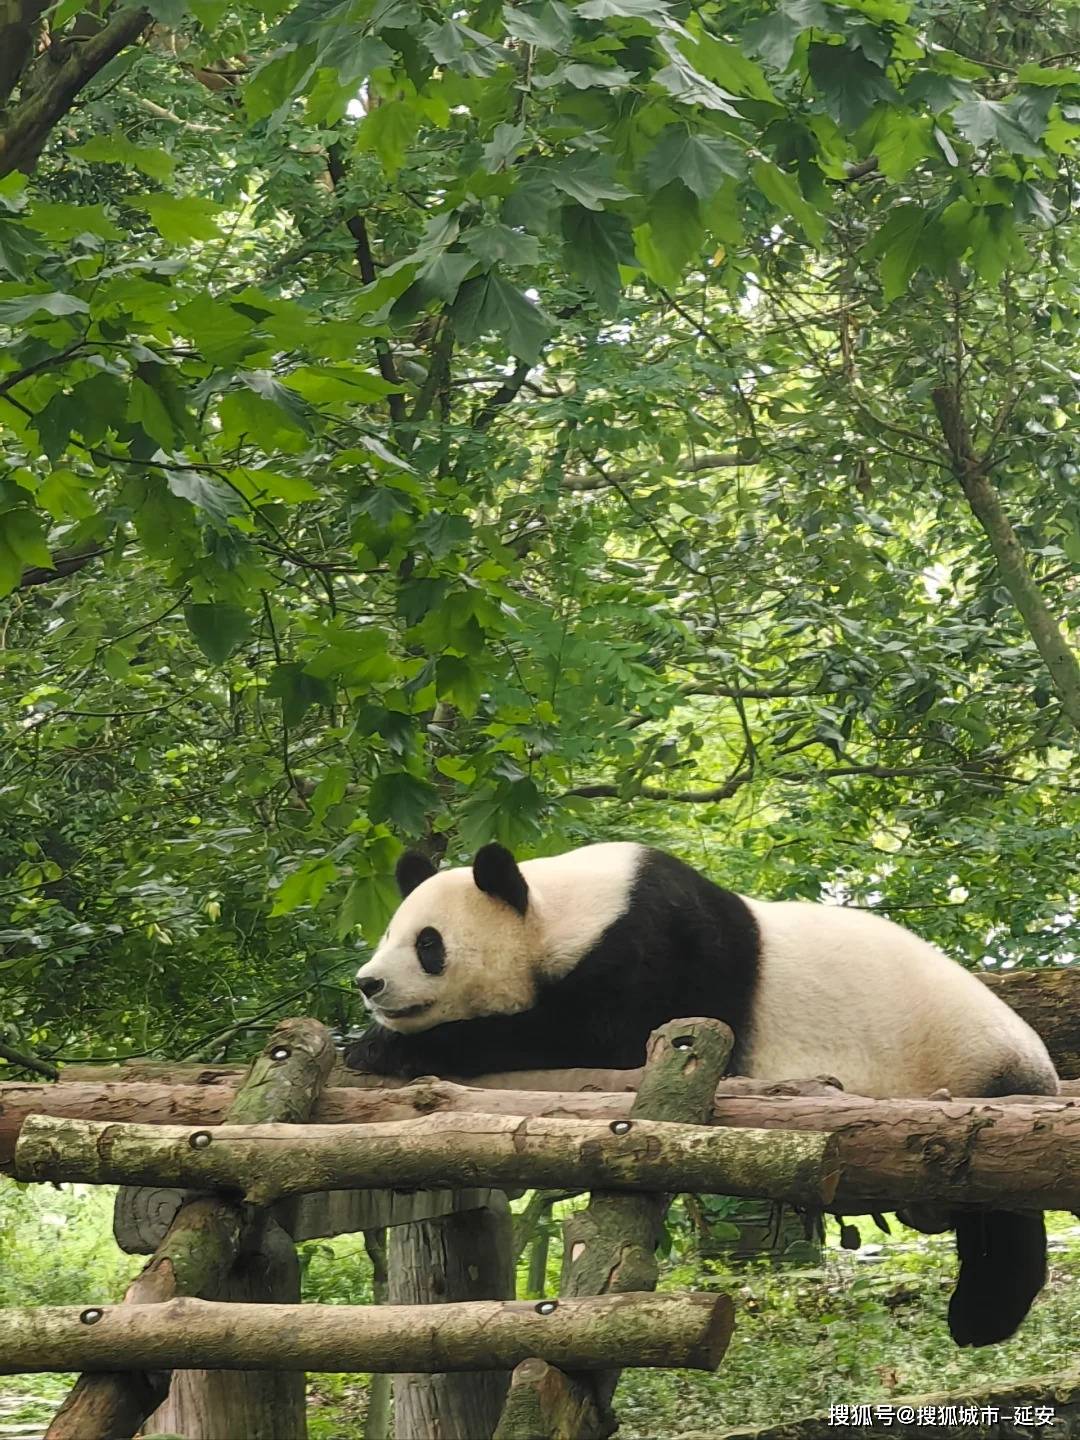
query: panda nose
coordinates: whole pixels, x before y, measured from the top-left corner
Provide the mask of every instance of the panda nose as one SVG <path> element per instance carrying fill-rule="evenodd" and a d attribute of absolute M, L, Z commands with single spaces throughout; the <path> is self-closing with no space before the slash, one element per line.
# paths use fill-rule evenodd
<path fill-rule="evenodd" d="M 358 987 L 363 996 L 370 999 L 380 993 L 385 987 L 385 983 L 383 979 L 372 977 L 365 978 L 361 977 L 357 980 Z"/>

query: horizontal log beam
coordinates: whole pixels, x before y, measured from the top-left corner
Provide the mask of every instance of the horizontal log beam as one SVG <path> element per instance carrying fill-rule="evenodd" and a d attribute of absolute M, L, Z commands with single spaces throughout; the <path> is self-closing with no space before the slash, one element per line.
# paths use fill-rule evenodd
<path fill-rule="evenodd" d="M 486 1301 L 424 1306 L 370 1306 L 246 1304 L 180 1299 L 157 1305 L 15 1309 L 4 1311 L 4 1340 L 0 1352 L 0 1374 L 79 1370 L 84 1372 L 159 1369 L 293 1370 L 323 1372 L 457 1372 L 512 1368 L 531 1357 L 584 1370 L 624 1367 L 716 1369 L 733 1330 L 733 1306 L 727 1295 L 705 1294 L 637 1294 L 560 1301 L 516 1302 Z"/>
<path fill-rule="evenodd" d="M 317 1124 L 366 1124 L 413 1119 L 434 1113 L 469 1113 L 551 1116 L 613 1120 L 628 1117 L 635 1097 L 633 1088 L 612 1091 L 486 1088 L 439 1080 L 422 1080 L 400 1085 L 327 1088 L 317 1100 L 311 1118 Z M 22 1122 L 32 1114 L 103 1121 L 216 1126 L 222 1123 L 236 1092 L 232 1086 L 137 1081 L 104 1083 L 61 1080 L 55 1083 L 0 1085 L 0 1172 L 9 1171 Z M 756 1107 L 728 1103 L 756 1098 L 813 1097 L 838 1101 L 837 1118 L 845 1118 L 847 1102 L 857 1099 L 822 1080 L 767 1082 L 732 1076 L 717 1086 L 714 1123 L 756 1126 Z M 984 1100 L 955 1098 L 954 1103 L 997 1107 L 1048 1103 L 1045 1096 L 1010 1096 Z M 1080 1082 L 1064 1082 L 1059 1103 L 1080 1106 Z M 806 1128 L 829 1129 L 831 1124 L 823 1123 Z M 759 1112 L 767 1116 L 770 1107 L 766 1103 Z M 905 1109 L 919 1102 L 903 1101 Z M 637 1075 L 637 1071 L 606 1073 Z M 569 1072 L 549 1072 L 555 1078 Z"/>
<path fill-rule="evenodd" d="M 14 1170 L 20 1180 L 176 1186 L 241 1194 L 248 1203 L 265 1205 L 283 1197 L 326 1190 L 486 1185 L 674 1192 L 689 1191 L 758 1196 L 819 1208 L 831 1201 L 839 1172 L 830 1135 L 725 1129 L 640 1120 L 594 1121 L 559 1118 L 462 1114 L 367 1126 L 221 1126 L 213 1129 L 115 1124 L 34 1115 L 24 1123 L 16 1150 Z"/>

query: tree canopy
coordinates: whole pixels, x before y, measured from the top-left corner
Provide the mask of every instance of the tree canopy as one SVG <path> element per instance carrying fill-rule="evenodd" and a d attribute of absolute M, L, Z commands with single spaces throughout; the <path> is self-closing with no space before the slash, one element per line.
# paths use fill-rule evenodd
<path fill-rule="evenodd" d="M 460 862 L 493 837 L 533 855 L 604 837 L 636 837 L 677 851 L 731 888 L 776 897 L 829 898 L 879 909 L 974 964 L 1067 962 L 1077 954 L 1080 691 L 1080 494 L 1077 451 L 1080 236 L 1072 216 L 1080 119 L 1080 6 L 939 0 L 562 0 L 444 5 L 440 0 L 158 0 L 144 9 L 98 0 L 0 0 L 0 760 L 0 1042 L 37 1056 L 220 1053 L 240 1035 L 292 1009 L 349 1025 L 358 946 L 377 937 L 395 900 L 391 870 L 406 843 Z"/>

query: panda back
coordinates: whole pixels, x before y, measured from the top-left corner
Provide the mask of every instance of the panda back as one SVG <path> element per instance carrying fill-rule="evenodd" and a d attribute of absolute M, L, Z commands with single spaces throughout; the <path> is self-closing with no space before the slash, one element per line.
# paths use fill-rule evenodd
<path fill-rule="evenodd" d="M 743 897 L 758 926 L 760 950 L 753 1018 L 744 1064 L 749 1074 L 765 1079 L 788 1079 L 826 1073 L 835 1075 L 850 1092 L 874 1096 L 924 1096 L 942 1087 L 958 1095 L 986 1095 L 1018 1092 L 1057 1093 L 1057 1078 L 1042 1041 L 1028 1025 L 976 977 L 910 931 L 879 916 L 844 907 L 798 902 L 764 902 Z"/>

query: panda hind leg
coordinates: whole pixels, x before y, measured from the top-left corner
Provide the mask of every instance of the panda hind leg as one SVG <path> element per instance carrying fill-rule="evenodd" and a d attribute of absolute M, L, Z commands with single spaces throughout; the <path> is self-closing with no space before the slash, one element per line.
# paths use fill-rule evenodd
<path fill-rule="evenodd" d="M 999 1343 L 1009 1338 L 1021 1324 L 1046 1280 L 1046 1235 L 1043 1213 L 991 1212 L 966 1211 L 953 1213 L 959 1272 L 948 1315 L 950 1332 L 958 1346 L 981 1346 Z"/>

